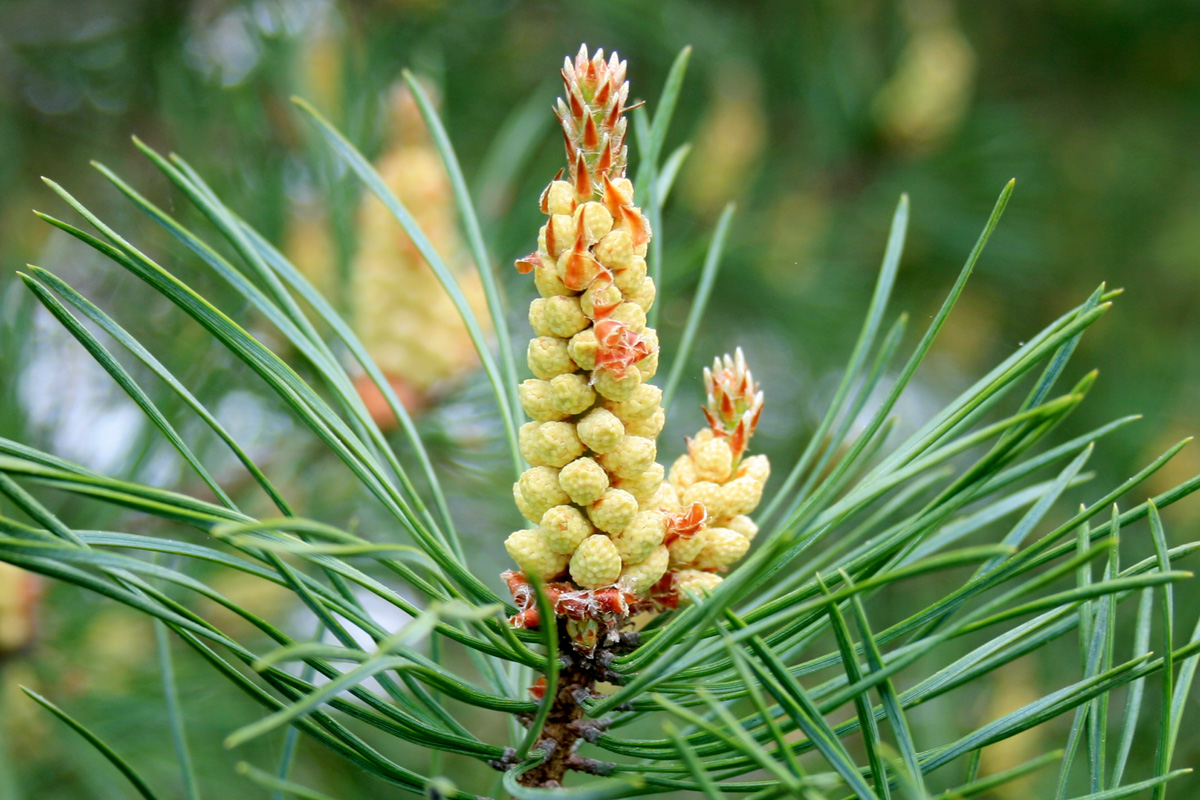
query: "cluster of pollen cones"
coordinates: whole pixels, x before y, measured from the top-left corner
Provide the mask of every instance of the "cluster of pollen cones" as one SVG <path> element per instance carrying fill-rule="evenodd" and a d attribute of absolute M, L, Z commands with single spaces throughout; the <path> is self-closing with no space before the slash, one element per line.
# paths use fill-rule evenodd
<path fill-rule="evenodd" d="M 519 429 L 520 452 L 530 465 L 514 486 L 515 504 L 532 526 L 511 534 L 504 544 L 521 571 L 504 573 L 520 611 L 512 622 L 521 628 L 541 625 L 530 577 L 543 582 L 553 607 L 580 650 L 590 651 L 637 613 L 675 608 L 694 594 L 712 590 L 721 580 L 719 573 L 744 556 L 757 529 L 747 515 L 757 507 L 770 469 L 764 456 L 743 457 L 764 401 L 741 356 L 720 358 L 706 374 L 708 427 L 697 434 L 668 472 L 657 460 L 656 440 L 665 422 L 661 390 L 649 382 L 658 369 L 659 342 L 646 317 L 657 295 L 645 259 L 651 232 L 647 219 L 633 203 L 633 186 L 626 176 L 626 64 L 614 54 L 605 62 L 602 50 L 589 59 L 585 46 L 562 70 L 566 96 L 555 107 L 566 141 L 568 165 L 541 195 L 541 210 L 550 217 L 540 230 L 537 251 L 517 261 L 519 271 L 532 274 L 540 297 L 530 304 L 529 319 L 535 335 L 528 346 L 528 366 L 536 377 L 519 386 L 521 405 L 531 420 Z"/>

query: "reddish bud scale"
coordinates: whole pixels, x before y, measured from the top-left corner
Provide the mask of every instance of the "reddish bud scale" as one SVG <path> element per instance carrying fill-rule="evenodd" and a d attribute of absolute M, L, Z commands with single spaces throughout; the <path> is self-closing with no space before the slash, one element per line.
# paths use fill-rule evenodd
<path fill-rule="evenodd" d="M 619 379 L 625 377 L 629 366 L 651 355 L 651 347 L 641 336 L 629 329 L 626 323 L 610 319 L 602 319 L 595 326 L 599 349 L 597 353 L 597 367 L 606 369 Z M 611 313 L 612 307 L 607 312 Z"/>
<path fill-rule="evenodd" d="M 629 205 L 623 205 L 619 212 L 621 217 L 631 230 L 632 243 L 635 248 L 649 244 L 651 236 L 648 220 L 641 214 L 639 210 Z"/>
<path fill-rule="evenodd" d="M 519 274 L 527 274 L 543 264 L 539 255 L 536 251 L 515 261 L 515 265 Z"/>
<path fill-rule="evenodd" d="M 680 604 L 681 597 L 675 572 L 669 570 L 651 590 L 650 595 L 650 601 L 653 605 L 654 610 L 661 612 L 677 609 Z"/>
<path fill-rule="evenodd" d="M 668 514 L 667 519 L 667 531 L 665 543 L 669 544 L 674 541 L 682 539 L 690 539 L 696 536 L 703 528 L 707 522 L 707 511 L 702 503 L 694 502 L 686 511 L 676 514 Z"/>
<path fill-rule="evenodd" d="M 590 199 L 593 193 L 593 181 L 582 152 L 580 152 L 577 157 L 572 172 L 573 181 L 575 185 L 577 196 L 581 201 Z"/>
<path fill-rule="evenodd" d="M 589 150 L 596 148 L 600 140 L 600 134 L 593 117 L 589 114 L 585 116 L 584 130 L 582 143 L 583 147 Z"/>
<path fill-rule="evenodd" d="M 606 173 L 603 180 L 604 190 L 602 200 L 609 211 L 615 218 L 622 213 L 623 208 L 632 203 L 632 198 L 627 196 L 616 186 L 612 182 Z"/>
<path fill-rule="evenodd" d="M 544 589 L 556 616 L 578 622 L 594 622 L 606 631 L 614 631 L 627 620 L 631 614 L 650 607 L 648 601 L 614 586 L 590 590 L 580 589 L 567 581 L 545 584 Z M 506 571 L 502 576 L 505 580 L 519 609 L 517 614 L 510 618 L 510 624 L 519 629 L 539 627 L 540 615 L 536 606 L 536 593 L 523 572 Z M 530 692 L 538 690 L 538 684 L 534 684 Z M 592 641 L 593 648 L 598 639 Z"/>
<path fill-rule="evenodd" d="M 597 319 L 597 336 L 601 343 L 601 347 L 605 347 L 605 338 L 606 334 L 601 332 L 601 326 L 608 322 L 616 322 L 607 319 L 620 303 L 621 299 L 606 303 L 593 302 L 593 312 Z M 605 268 L 592 282 L 598 288 L 602 288 L 613 283 L 612 273 Z"/>

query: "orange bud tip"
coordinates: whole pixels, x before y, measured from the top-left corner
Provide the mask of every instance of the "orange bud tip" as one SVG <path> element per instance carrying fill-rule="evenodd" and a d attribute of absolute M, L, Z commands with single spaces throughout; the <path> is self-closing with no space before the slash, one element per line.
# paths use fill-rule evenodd
<path fill-rule="evenodd" d="M 582 152 L 577 152 L 574 173 L 575 186 L 577 195 L 581 202 L 590 199 L 593 193 L 593 186 L 587 165 Z"/>
<path fill-rule="evenodd" d="M 583 142 L 584 146 L 589 149 L 595 149 L 599 144 L 599 133 L 594 119 L 590 113 L 585 116 Z"/>
<path fill-rule="evenodd" d="M 634 247 L 638 247 L 642 245 L 646 244 L 650 241 L 651 235 L 648 222 L 642 214 L 637 210 L 628 206 L 621 207 L 621 213 L 628 226 L 629 226 Z"/>
<path fill-rule="evenodd" d="M 540 256 L 536 251 L 522 258 L 516 260 L 514 266 L 520 274 L 527 274 L 531 272 L 536 268 L 542 265 Z"/>

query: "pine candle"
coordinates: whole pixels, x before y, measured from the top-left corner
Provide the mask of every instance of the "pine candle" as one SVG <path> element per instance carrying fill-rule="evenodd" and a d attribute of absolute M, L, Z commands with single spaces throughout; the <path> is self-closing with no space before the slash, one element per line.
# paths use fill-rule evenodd
<path fill-rule="evenodd" d="M 649 382 L 657 373 L 660 343 L 646 316 L 657 296 L 645 259 L 652 232 L 645 216 L 633 203 L 634 189 L 626 174 L 626 63 L 613 54 L 606 62 L 600 50 L 590 59 L 585 46 L 562 69 L 566 97 L 559 99 L 555 110 L 563 129 L 568 165 L 543 192 L 539 206 L 548 219 L 539 232 L 537 250 L 516 263 L 521 273 L 531 273 L 540 297 L 530 303 L 529 319 L 534 335 L 527 349 L 528 366 L 535 377 L 519 386 L 520 405 L 531 420 L 519 430 L 519 447 L 530 466 L 513 486 L 515 504 L 531 526 L 510 534 L 504 545 L 521 571 L 504 574 L 521 611 L 512 622 L 521 628 L 540 625 L 530 579 L 541 580 L 579 650 L 594 650 L 602 633 L 613 637 L 633 613 L 671 608 L 717 586 L 722 571 L 744 556 L 757 529 L 747 515 L 757 506 L 769 469 L 764 456 L 741 458 L 762 408 L 762 399 L 740 352 L 706 370 L 709 428 L 689 441 L 689 452 L 674 463 L 669 482 L 657 456 L 657 438 L 665 422 L 661 390 Z"/>

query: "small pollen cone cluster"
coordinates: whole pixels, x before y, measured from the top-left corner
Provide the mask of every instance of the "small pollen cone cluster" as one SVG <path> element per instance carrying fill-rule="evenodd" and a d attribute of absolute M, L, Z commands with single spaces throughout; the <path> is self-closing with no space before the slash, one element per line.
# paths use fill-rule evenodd
<path fill-rule="evenodd" d="M 624 79 L 626 64 L 614 54 L 606 61 L 601 50 L 590 58 L 585 48 L 561 70 L 566 94 L 555 109 L 564 133 L 568 166 L 543 192 L 539 205 L 548 218 L 539 234 L 537 251 L 516 262 L 521 273 L 532 273 L 540 297 L 531 303 L 529 317 L 535 335 L 528 347 L 528 365 L 535 377 L 519 386 L 520 401 L 531 422 L 522 426 L 518 440 L 523 457 L 532 465 L 514 486 L 515 503 L 532 526 L 508 536 L 506 548 L 523 573 L 509 575 L 510 587 L 524 609 L 516 624 L 538 624 L 526 577 L 535 576 L 543 581 L 570 578 L 550 585 L 557 612 L 567 617 L 578 641 L 594 643 L 603 624 L 616 622 L 662 578 L 668 568 L 667 521 L 658 501 L 666 470 L 657 461 L 656 439 L 664 423 L 660 389 L 648 383 L 657 370 L 659 348 L 656 332 L 646 326 L 646 315 L 655 299 L 655 285 L 647 275 L 645 256 L 651 233 L 646 218 L 633 204 L 633 186 L 625 176 L 625 109 L 629 88 Z"/>
<path fill-rule="evenodd" d="M 406 404 L 413 409 L 439 384 L 475 368 L 478 356 L 451 299 L 426 261 L 386 207 L 374 195 L 364 197 L 358 220 L 359 249 L 353 260 L 351 294 L 355 327 L 365 347 Z M 389 188 L 405 204 L 454 274 L 476 317 L 485 325 L 489 318 L 480 279 L 462 250 L 451 186 L 441 160 L 429 136 L 411 91 L 405 86 L 394 89 L 391 100 L 391 144 L 374 166 Z M 357 387 L 378 423 L 388 426 L 396 422 L 379 391 L 369 379 L 362 379 Z"/>
<path fill-rule="evenodd" d="M 28 645 L 35 635 L 40 592 L 40 583 L 37 576 L 6 563 L 0 563 L 0 659 Z"/>
<path fill-rule="evenodd" d="M 764 397 L 746 364 L 740 347 L 734 356 L 715 359 L 713 367 L 704 371 L 707 399 L 704 411 L 709 426 L 688 440 L 688 452 L 675 461 L 669 472 L 669 484 L 685 509 L 703 508 L 706 513 L 705 524 L 692 535 L 681 535 L 669 542 L 670 564 L 675 580 L 674 590 L 677 602 L 687 602 L 688 593 L 699 594 L 712 590 L 722 579 L 715 572 L 728 568 L 745 555 L 758 530 L 750 515 L 760 503 L 771 468 L 765 455 L 746 456 L 745 452 L 762 412 Z"/>
<path fill-rule="evenodd" d="M 372 193 L 366 193 L 358 210 L 355 237 L 358 245 L 350 263 L 346 298 L 355 332 L 408 410 L 419 410 L 440 387 L 477 368 L 477 356 L 464 324 L 440 281 L 390 211 Z M 459 232 L 452 188 L 440 157 L 430 137 L 414 97 L 406 84 L 397 84 L 388 97 L 388 134 L 383 154 L 372 164 L 388 188 L 409 210 L 454 275 L 472 311 L 486 329 L 490 319 L 480 277 L 465 252 Z M 289 258 L 325 297 L 339 296 L 338 254 L 327 209 L 314 197 L 295 197 L 290 211 L 284 247 Z M 398 423 L 379 388 L 365 375 L 354 382 L 373 419 L 386 430 Z M 337 106 L 337 98 L 318 86 L 314 90 L 330 108 Z"/>
<path fill-rule="evenodd" d="M 538 250 L 517 261 L 518 271 L 532 275 L 540 297 L 530 304 L 529 319 L 534 333 L 526 357 L 534 377 L 518 387 L 523 410 L 533 420 L 520 427 L 518 446 L 530 466 L 514 485 L 514 502 L 531 525 L 510 535 L 504 545 L 522 571 L 504 573 L 520 611 L 512 623 L 520 628 L 540 625 L 530 577 L 543 581 L 556 614 L 566 619 L 568 632 L 582 652 L 594 649 L 602 634 L 613 635 L 634 613 L 679 604 L 673 565 L 711 585 L 713 571 L 737 560 L 745 546 L 733 558 L 704 525 L 714 515 L 700 502 L 685 507 L 657 459 L 657 438 L 665 421 L 661 390 L 648 382 L 658 370 L 658 336 L 645 322 L 657 291 L 644 261 L 651 232 L 645 216 L 633 204 L 633 186 L 626 176 L 626 64 L 614 54 L 606 61 L 601 50 L 589 59 L 586 47 L 561 70 L 567 95 L 555 108 L 564 133 L 568 165 L 543 192 L 539 206 L 549 219 L 539 232 Z M 725 504 L 737 513 L 715 517 L 746 530 L 748 521 L 730 519 L 749 512 L 761 494 L 761 480 L 753 497 Z M 732 493 L 750 486 L 727 470 L 709 484 Z M 710 434 L 709 439 L 740 439 L 739 457 L 753 427 L 753 420 L 737 434 Z M 764 463 L 753 474 L 766 479 Z M 740 468 L 733 457 L 728 469 Z"/>

